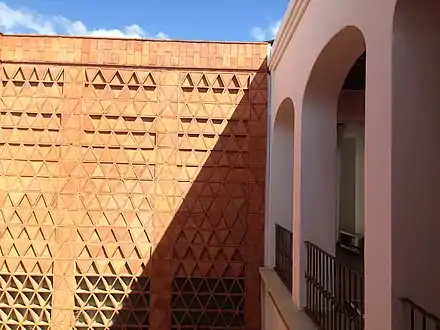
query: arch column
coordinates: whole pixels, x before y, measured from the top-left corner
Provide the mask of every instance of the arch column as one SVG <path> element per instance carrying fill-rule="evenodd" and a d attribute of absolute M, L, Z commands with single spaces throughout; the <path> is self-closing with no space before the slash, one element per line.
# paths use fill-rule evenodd
<path fill-rule="evenodd" d="M 365 181 L 366 185 L 365 212 L 365 269 L 366 329 L 401 330 L 409 325 L 409 314 L 400 300 L 406 296 L 434 314 L 440 315 L 440 267 L 438 263 L 438 242 L 440 235 L 440 159 L 438 155 L 440 136 L 440 94 L 438 90 L 440 72 L 438 32 L 440 28 L 440 3 L 429 0 L 417 2 L 398 0 L 395 12 L 394 23 L 379 27 L 369 34 L 374 37 L 369 39 L 367 60 Z"/>
<path fill-rule="evenodd" d="M 440 5 L 439 1 L 425 0 L 418 1 L 398 0 L 395 10 L 394 17 L 392 51 L 392 97 L 393 105 L 392 144 L 392 265 L 394 302 L 393 319 L 393 329 L 402 329 L 409 321 L 409 315 L 398 299 L 407 297 L 435 315 L 440 316 L 440 268 L 439 259 L 440 215 L 440 159 L 439 155 L 440 131 L 440 95 L 439 91 L 440 75 L 440 44 L 438 34 L 440 30 Z"/>
<path fill-rule="evenodd" d="M 300 193 L 300 204 L 301 212 L 300 217 L 296 218 L 294 248 L 294 286 L 293 291 L 295 303 L 302 309 L 306 303 L 306 283 L 304 275 L 307 265 L 307 253 L 305 241 L 311 242 L 330 254 L 335 255 L 337 223 L 337 113 L 339 96 L 345 79 L 353 64 L 365 50 L 365 43 L 363 35 L 359 29 L 349 26 L 341 29 L 324 47 L 317 59 L 311 71 L 306 87 L 302 104 L 301 115 L 300 161 L 298 170 L 301 174 Z"/>
<path fill-rule="evenodd" d="M 392 243 L 391 200 L 392 189 L 391 184 L 391 159 L 392 141 L 391 137 L 392 121 L 391 72 L 391 23 L 388 28 L 380 26 L 367 36 L 368 55 L 366 61 L 365 122 L 364 187 L 365 191 L 364 210 L 365 241 L 364 252 L 365 278 L 365 329 L 391 330 L 392 300 Z"/>

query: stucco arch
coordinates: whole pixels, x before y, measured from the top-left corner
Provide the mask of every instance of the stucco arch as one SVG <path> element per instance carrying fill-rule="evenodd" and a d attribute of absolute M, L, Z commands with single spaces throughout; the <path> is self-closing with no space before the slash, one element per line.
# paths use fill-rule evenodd
<path fill-rule="evenodd" d="M 300 202 L 301 214 L 295 227 L 299 232 L 299 238 L 294 243 L 294 248 L 297 252 L 295 265 L 299 265 L 294 272 L 296 279 L 293 283 L 301 283 L 297 289 L 301 291 L 300 302 L 301 306 L 305 300 L 305 285 L 303 277 L 307 261 L 306 249 L 303 242 L 310 241 L 331 254 L 335 254 L 337 231 L 337 129 L 337 112 L 339 96 L 345 79 L 354 63 L 365 50 L 365 39 L 363 33 L 357 28 L 353 26 L 346 26 L 337 32 L 323 47 L 316 59 L 307 81 L 302 102 L 301 117 L 301 142 L 300 146 L 301 186 Z"/>
<path fill-rule="evenodd" d="M 336 164 L 337 116 L 338 100 L 345 79 L 355 61 L 365 50 L 365 39 L 362 33 L 357 27 L 347 26 L 339 31 L 324 47 L 316 60 L 307 83 L 302 104 L 302 144 L 301 148 L 302 162 L 302 200 L 302 227 L 303 239 L 312 240 L 330 253 L 334 251 L 333 241 L 328 239 L 328 235 L 333 232 L 336 238 L 336 187 L 337 173 Z M 320 230 L 316 230 L 315 225 L 319 223 Z"/>
<path fill-rule="evenodd" d="M 366 49 L 364 34 L 360 29 L 354 26 L 346 26 L 337 32 L 328 42 L 323 48 L 316 58 L 308 79 L 304 95 L 303 108 L 308 106 L 311 100 L 316 99 L 331 98 L 337 101 L 341 89 L 345 79 L 353 64 Z"/>
<path fill-rule="evenodd" d="M 291 97 L 297 109 L 298 115 L 298 124 L 300 123 L 303 99 L 313 71 L 317 72 L 320 65 L 317 61 L 324 58 L 323 53 L 329 54 L 329 48 L 333 48 L 340 52 L 345 51 L 352 51 L 345 46 L 337 47 L 330 47 L 330 45 L 342 44 L 354 35 L 362 35 L 360 47 L 365 48 L 365 43 L 368 44 L 370 39 L 374 39 L 371 17 L 376 17 L 382 25 L 386 10 L 378 10 L 377 5 L 371 5 L 371 2 L 338 1 L 324 2 L 314 5 L 309 5 L 303 16 L 299 25 L 286 45 L 275 45 L 273 51 L 277 52 L 279 48 L 284 47 L 282 57 L 273 56 L 276 62 L 269 62 L 269 67 L 273 67 L 273 86 L 274 94 L 272 98 L 272 121 L 273 123 L 278 106 L 285 97 Z M 336 57 L 345 57 L 342 53 Z M 334 12 L 342 13 L 334 16 Z M 375 27 L 380 23 L 375 22 Z"/>
<path fill-rule="evenodd" d="M 275 224 L 278 224 L 290 231 L 293 231 L 293 176 L 294 166 L 293 162 L 294 158 L 294 133 L 295 111 L 293 101 L 289 98 L 285 98 L 281 103 L 276 114 L 272 131 L 270 155 L 269 192 L 269 216 L 265 218 L 269 221 L 268 222 L 265 229 L 269 231 L 267 238 L 267 242 L 274 242 L 275 234 Z M 272 244 L 269 248 L 268 263 L 274 266 L 275 260 L 275 253 Z"/>

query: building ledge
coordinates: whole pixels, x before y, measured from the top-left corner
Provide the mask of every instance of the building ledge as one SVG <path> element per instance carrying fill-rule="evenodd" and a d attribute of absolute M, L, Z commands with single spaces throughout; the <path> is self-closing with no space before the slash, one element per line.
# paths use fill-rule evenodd
<path fill-rule="evenodd" d="M 291 295 L 276 273 L 273 268 L 261 267 L 259 271 L 266 290 L 270 296 L 278 311 L 285 324 L 287 329 L 292 330 L 316 330 L 318 329 L 306 314 L 306 313 L 297 309 L 293 303 Z"/>
<path fill-rule="evenodd" d="M 275 39 L 272 49 L 268 66 L 270 71 L 275 70 L 291 40 L 292 36 L 301 20 L 310 0 L 290 0 L 288 7 L 286 11 L 280 27 Z"/>
<path fill-rule="evenodd" d="M 138 37 L 127 37 L 105 36 L 76 35 L 58 34 L 47 34 L 25 33 L 7 33 L 5 34 L 0 32 L 0 36 L 10 37 L 25 38 L 43 38 L 60 39 L 99 40 L 127 41 L 155 42 L 162 43 L 172 42 L 175 43 L 206 44 L 218 44 L 245 45 L 249 44 L 254 45 L 268 45 L 269 41 L 245 41 L 223 40 L 214 40 L 182 39 L 163 38 L 145 37 L 142 38 Z"/>

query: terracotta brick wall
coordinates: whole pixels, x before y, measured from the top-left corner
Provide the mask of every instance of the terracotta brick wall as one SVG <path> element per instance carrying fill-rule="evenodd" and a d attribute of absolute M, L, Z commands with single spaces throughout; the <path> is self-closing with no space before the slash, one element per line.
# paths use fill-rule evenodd
<path fill-rule="evenodd" d="M 34 329 L 195 329 L 260 329 L 258 269 L 263 257 L 263 229 L 266 115 L 266 44 L 251 44 L 116 40 L 54 37 L 2 36 L 0 40 L 1 61 L 0 148 L 0 328 L 21 329 L 19 324 Z"/>

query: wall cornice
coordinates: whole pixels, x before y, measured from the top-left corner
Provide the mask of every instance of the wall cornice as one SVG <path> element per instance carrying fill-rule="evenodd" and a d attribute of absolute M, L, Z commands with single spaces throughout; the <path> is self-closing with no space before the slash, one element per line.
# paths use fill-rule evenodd
<path fill-rule="evenodd" d="M 194 70 L 260 71 L 265 72 L 267 68 L 266 60 L 268 47 L 266 43 L 252 43 L 198 42 L 174 40 L 145 40 L 54 36 L 17 35 L 5 35 L 1 37 L 0 61 L 4 63 L 17 64 L 31 64 L 58 65 L 124 67 L 154 67 L 180 69 L 190 68 Z"/>
<path fill-rule="evenodd" d="M 281 25 L 275 40 L 274 45 L 271 52 L 270 60 L 268 64 L 269 71 L 275 70 L 277 67 L 300 21 L 307 7 L 311 0 L 291 0 L 288 7 Z"/>

